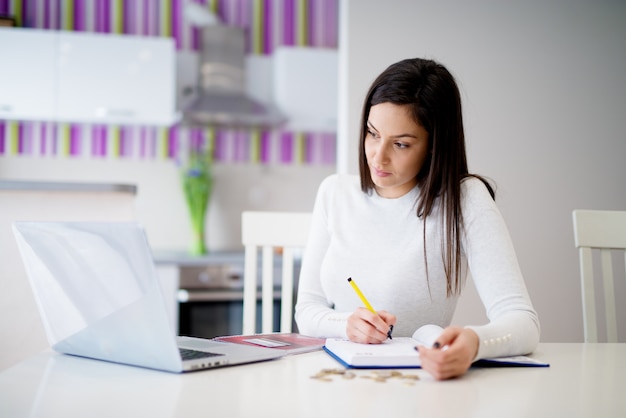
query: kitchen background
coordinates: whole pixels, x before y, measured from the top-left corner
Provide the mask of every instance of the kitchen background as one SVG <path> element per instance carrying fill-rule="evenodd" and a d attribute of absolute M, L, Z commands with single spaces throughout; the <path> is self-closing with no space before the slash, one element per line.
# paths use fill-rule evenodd
<path fill-rule="evenodd" d="M 182 250 L 191 242 L 191 230 L 180 182 L 180 167 L 190 149 L 209 149 L 213 159 L 214 187 L 208 214 L 207 243 L 209 250 L 240 248 L 240 213 L 245 209 L 309 211 L 312 207 L 316 188 L 323 177 L 335 171 L 336 128 L 327 124 L 319 128 L 302 130 L 297 127 L 273 128 L 230 128 L 174 126 L 137 126 L 58 123 L 46 121 L 16 121 L 0 120 L 0 179 L 129 183 L 137 185 L 136 217 L 146 228 L 150 242 L 155 249 Z M 0 14 L 15 16 L 19 26 L 30 28 L 173 38 L 175 42 L 177 73 L 177 99 L 179 107 L 184 99 L 181 77 L 198 77 L 191 68 L 201 47 L 201 31 L 184 16 L 186 0 L 145 0 L 127 1 L 111 0 L 77 1 L 47 0 L 0 0 Z M 287 46 L 336 50 L 338 39 L 338 0 L 189 0 L 213 12 L 225 24 L 244 29 L 246 56 L 272 57 L 278 47 Z"/>
<path fill-rule="evenodd" d="M 258 4 L 271 8 L 272 37 L 273 54 L 249 53 L 248 58 L 275 57 L 287 21 L 279 16 L 287 10 L 309 10 L 304 14 L 290 14 L 295 29 L 303 15 L 332 28 L 325 31 L 329 43 L 317 50 L 339 50 L 339 87 L 337 131 L 271 131 L 265 135 L 273 139 L 269 161 L 261 158 L 257 146 L 258 131 L 240 131 L 237 140 L 231 130 L 222 135 L 224 154 L 215 143 L 216 133 L 206 129 L 200 136 L 214 145 L 216 187 L 209 212 L 208 240 L 210 249 L 233 248 L 239 245 L 239 218 L 242 208 L 310 210 L 319 180 L 334 171 L 356 173 L 356 144 L 361 101 L 369 83 L 387 64 L 409 56 L 432 57 L 445 63 L 457 78 L 463 95 L 470 170 L 493 178 L 498 185 L 498 204 L 509 227 L 528 289 L 542 322 L 542 342 L 582 341 L 582 318 L 577 250 L 574 246 L 571 212 L 575 208 L 624 210 L 626 203 L 623 181 L 626 176 L 625 166 L 626 62 L 626 3 L 619 1 L 530 0 L 500 3 L 487 0 L 438 2 L 395 0 L 338 0 L 334 2 L 291 2 L 206 2 L 204 8 L 246 5 L 250 22 L 261 22 Z M 130 141 L 132 148 L 120 147 L 113 127 L 108 127 L 107 154 L 92 157 L 90 140 L 80 142 L 84 155 L 72 157 L 68 139 L 56 154 L 42 153 L 36 140 L 20 154 L 14 124 L 4 124 L 4 148 L 0 156 L 0 179 L 31 179 L 129 182 L 139 185 L 135 216 L 147 226 L 151 242 L 161 247 L 184 249 L 190 236 L 176 159 L 169 155 L 170 143 L 184 144 L 188 135 L 183 128 L 172 143 L 161 139 L 172 131 L 156 129 L 154 147 L 145 150 L 145 158 L 134 148 L 142 139 Z M 485 314 L 472 285 L 467 288 L 453 322 L 458 324 L 481 323 Z M 52 16 L 71 2 L 0 2 L 0 11 L 24 15 L 47 9 Z M 173 2 L 138 2 L 136 8 L 148 4 L 153 29 L 166 28 L 161 19 L 181 14 L 172 12 Z M 107 3 L 120 32 L 123 2 L 82 2 L 86 11 Z M 195 54 L 191 29 L 176 53 L 177 58 Z M 304 143 L 316 143 L 315 153 L 285 153 L 298 158 L 278 158 L 281 150 L 305 150 Z M 295 137 L 292 148 L 279 147 L 282 134 Z M 295 40 L 310 32 L 293 29 Z M 249 138 L 251 146 L 235 147 L 235 143 L 247 143 L 241 138 Z M 324 137 L 337 147 L 322 146 Z M 618 304 L 618 315 L 623 318 L 626 311 Z M 624 296 L 624 283 L 615 293 Z M 623 257 L 615 263 L 623 271 Z M 93 19 L 83 24 L 96 28 Z M 247 40 L 248 49 L 259 44 Z M 305 134 L 318 139 L 305 142 Z M 7 308 L 5 317 L 17 315 Z M 40 135 L 38 128 L 33 128 L 32 136 Z M 70 22 L 64 13 L 59 21 Z M 245 155 L 246 163 L 234 156 Z"/>

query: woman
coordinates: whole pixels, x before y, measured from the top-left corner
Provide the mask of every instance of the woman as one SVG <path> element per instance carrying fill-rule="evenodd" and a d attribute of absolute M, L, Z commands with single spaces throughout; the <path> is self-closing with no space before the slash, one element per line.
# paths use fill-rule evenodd
<path fill-rule="evenodd" d="M 341 337 L 362 343 L 382 343 L 392 328 L 394 336 L 419 336 L 421 330 L 434 326 L 444 328 L 431 346 L 418 345 L 423 368 L 439 380 L 463 375 L 474 361 L 481 358 L 526 354 L 534 350 L 539 338 L 539 322 L 526 290 L 507 228 L 494 202 L 494 191 L 485 179 L 468 173 L 465 150 L 460 94 L 453 77 L 443 66 L 431 60 L 407 59 L 390 66 L 374 82 L 367 93 L 362 114 L 359 153 L 360 176 L 331 175 L 320 185 L 313 212 L 313 223 L 301 270 L 295 318 L 301 333 L 321 337 Z M 450 325 L 457 301 L 470 271 L 489 318 L 489 324 L 461 328 Z M 349 277 L 353 278 L 378 313 L 367 311 L 347 281 Z"/>

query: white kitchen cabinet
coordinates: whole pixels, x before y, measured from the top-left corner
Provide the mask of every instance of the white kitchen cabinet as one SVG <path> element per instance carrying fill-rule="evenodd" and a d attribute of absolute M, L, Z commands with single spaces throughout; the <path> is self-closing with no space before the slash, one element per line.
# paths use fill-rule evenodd
<path fill-rule="evenodd" d="M 55 63 L 56 34 L 49 31 L 0 28 L 0 119 L 43 120 L 49 120 L 53 117 L 55 105 L 55 89 L 56 69 Z"/>
<path fill-rule="evenodd" d="M 58 81 L 57 118 L 62 121 L 81 122 L 104 122 L 126 124 L 135 124 L 139 123 L 168 125 L 172 123 L 175 110 L 175 64 L 173 40 L 169 38 L 150 38 L 134 36 L 93 34 L 73 32 L 60 32 L 58 40 Z"/>
<path fill-rule="evenodd" d="M 175 51 L 173 38 L 152 37 L 12 28 L 0 30 L 0 50 L 4 62 L 0 67 L 0 119 L 48 120 L 64 122 L 137 125 L 135 124 L 168 126 L 176 121 L 175 98 Z"/>
<path fill-rule="evenodd" d="M 305 47 L 294 47 L 282 46 L 277 48 L 274 54 L 274 99 L 278 108 L 288 119 L 286 129 L 309 131 L 336 132 L 337 128 L 338 96 L 338 54 L 336 49 Z"/>

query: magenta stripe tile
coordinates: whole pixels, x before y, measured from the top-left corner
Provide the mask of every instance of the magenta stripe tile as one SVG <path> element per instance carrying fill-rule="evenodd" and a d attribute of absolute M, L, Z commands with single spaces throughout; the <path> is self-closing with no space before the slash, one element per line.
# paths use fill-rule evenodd
<path fill-rule="evenodd" d="M 128 1 L 123 1 L 122 4 L 122 33 L 127 34 L 132 34 L 131 19 L 131 14 L 132 4 Z"/>
<path fill-rule="evenodd" d="M 43 28 L 46 29 L 50 29 L 51 22 L 50 17 L 50 12 L 51 14 L 50 7 L 50 0 L 44 0 L 43 3 Z"/>
<path fill-rule="evenodd" d="M 122 155 L 125 157 L 131 157 L 132 155 L 132 149 L 131 144 L 133 137 L 131 129 L 127 126 L 126 126 L 122 128 L 123 136 L 123 151 L 124 151 Z"/>
<path fill-rule="evenodd" d="M 75 125 L 69 125 L 69 139 L 68 150 L 69 156 L 74 156 L 75 152 L 75 136 L 76 134 Z"/>
<path fill-rule="evenodd" d="M 327 9 L 326 12 L 326 25 L 325 32 L 327 35 L 325 47 L 336 48 L 338 45 L 338 0 L 325 0 Z"/>
<path fill-rule="evenodd" d="M 104 30 L 104 24 L 103 20 L 104 16 L 104 7 L 103 0 L 94 0 L 94 12 L 95 16 L 94 23 L 94 31 L 97 33 L 102 33 Z"/>
<path fill-rule="evenodd" d="M 70 155 L 75 156 L 79 156 L 81 152 L 80 142 L 81 138 L 82 128 L 78 125 L 71 125 L 70 130 Z"/>
<path fill-rule="evenodd" d="M 328 164 L 334 164 L 336 159 L 336 134 L 324 134 L 323 151 L 323 163 Z"/>
<path fill-rule="evenodd" d="M 91 128 L 91 156 L 94 157 L 98 157 L 99 155 L 99 130 L 97 125 L 93 125 Z"/>
<path fill-rule="evenodd" d="M 295 45 L 295 18 L 294 14 L 295 10 L 295 0 L 284 0 L 284 11 L 283 17 L 284 21 L 283 34 L 283 40 L 282 45 L 290 46 Z"/>
<path fill-rule="evenodd" d="M 31 129 L 30 129 L 32 124 L 29 122 L 21 122 L 21 125 L 23 129 L 22 132 L 22 136 L 23 154 L 27 155 L 31 155 L 32 154 L 31 137 Z"/>
<path fill-rule="evenodd" d="M 56 0 L 56 4 L 54 16 L 54 29 L 58 30 L 62 29 L 61 0 Z"/>
<path fill-rule="evenodd" d="M 237 26 L 244 29 L 245 51 L 246 53 L 250 53 L 253 49 L 253 36 L 255 35 L 252 30 L 251 19 L 253 11 L 249 2 L 245 0 L 240 0 L 237 9 L 238 10 L 237 17 Z"/>
<path fill-rule="evenodd" d="M 52 136 L 51 155 L 57 155 L 58 151 L 58 126 L 55 122 L 54 124 L 53 122 L 51 130 L 52 128 L 51 134 Z"/>
<path fill-rule="evenodd" d="M 109 152 L 109 142 L 108 138 L 109 134 L 109 128 L 106 126 L 101 126 L 100 129 L 100 142 L 101 144 L 100 149 L 101 155 L 103 158 L 107 156 Z"/>
<path fill-rule="evenodd" d="M 151 154 L 150 154 L 152 158 L 156 158 L 158 154 L 158 132 L 157 128 L 151 126 L 150 131 L 150 146 Z"/>
<path fill-rule="evenodd" d="M 187 152 L 197 151 L 197 138 L 196 133 L 197 129 L 191 128 L 187 128 L 181 131 L 181 143 L 184 144 Z"/>
<path fill-rule="evenodd" d="M 188 132 L 189 151 L 194 152 L 198 152 L 200 151 L 198 145 L 198 130 L 194 128 L 190 128 Z"/>
<path fill-rule="evenodd" d="M 34 145 L 35 139 L 34 135 L 35 133 L 35 122 L 29 122 L 26 127 L 27 131 L 27 147 L 28 153 L 29 155 L 33 155 L 35 150 L 35 143 Z"/>
<path fill-rule="evenodd" d="M 39 154 L 43 156 L 44 155 L 46 155 L 47 135 L 47 123 L 43 121 L 40 125 L 40 129 L 39 148 Z"/>
<path fill-rule="evenodd" d="M 130 2 L 125 2 L 127 8 L 126 13 L 126 18 L 128 30 L 126 33 L 136 35 L 140 34 L 139 28 L 137 22 L 138 12 L 137 14 L 138 1 L 137 0 Z"/>
<path fill-rule="evenodd" d="M 103 8 L 103 20 L 104 26 L 103 24 L 102 32 L 106 33 L 110 33 L 112 28 L 111 27 L 111 5 L 110 1 L 104 1 Z"/>
<path fill-rule="evenodd" d="M 183 46 L 182 33 L 182 14 L 181 16 L 182 8 L 182 4 L 181 0 L 172 0 L 172 9 L 171 13 L 172 19 L 172 35 L 175 39 L 176 49 L 181 50 Z"/>
<path fill-rule="evenodd" d="M 91 128 L 91 155 L 95 158 L 101 158 L 101 152 L 100 125 L 93 125 Z"/>
<path fill-rule="evenodd" d="M 24 150 L 24 124 L 22 123 L 18 123 L 18 135 L 17 142 L 18 140 L 17 146 L 17 150 L 18 154 L 23 154 Z"/>
<path fill-rule="evenodd" d="M 178 133 L 178 127 L 173 127 L 169 129 L 168 153 L 168 157 L 172 158 L 176 158 L 177 156 Z"/>
<path fill-rule="evenodd" d="M 96 156 L 102 158 L 106 157 L 106 148 L 107 140 L 106 142 L 107 131 L 105 127 L 101 125 L 95 126 L 96 138 Z"/>
<path fill-rule="evenodd" d="M 262 130 L 260 135 L 259 154 L 259 158 L 261 163 L 270 163 L 270 143 L 271 145 L 270 136 L 270 132 L 266 130 Z"/>
<path fill-rule="evenodd" d="M 243 161 L 242 150 L 241 132 L 239 130 L 234 132 L 233 137 L 233 146 L 234 150 L 233 155 L 233 159 L 234 161 L 239 162 Z"/>
<path fill-rule="evenodd" d="M 145 29 L 145 34 L 151 36 L 155 36 L 158 32 L 156 26 L 158 19 L 158 7 L 155 7 L 154 3 L 149 0 L 145 0 L 146 2 L 145 11 L 146 9 L 146 22 L 144 23 Z"/>
<path fill-rule="evenodd" d="M 150 25 L 149 27 L 150 19 L 150 0 L 143 0 L 142 7 L 141 31 L 142 36 L 143 35 L 150 35 Z"/>
<path fill-rule="evenodd" d="M 107 149 L 107 129 L 104 125 L 96 126 L 97 138 L 97 155 L 102 158 L 106 157 Z"/>
<path fill-rule="evenodd" d="M 140 126 L 139 137 L 139 142 L 140 140 L 139 149 L 139 157 L 142 159 L 146 158 L 146 156 L 147 128 L 143 126 L 141 128 Z"/>
<path fill-rule="evenodd" d="M 200 152 L 205 152 L 207 151 L 205 134 L 203 129 L 195 129 L 194 132 L 196 149 Z"/>
<path fill-rule="evenodd" d="M 201 31 L 196 27 L 192 27 L 191 30 L 191 50 L 194 51 L 199 51 L 201 46 L 200 43 L 201 35 Z"/>
<path fill-rule="evenodd" d="M 126 131 L 125 127 L 120 126 L 122 127 L 119 127 L 119 155 L 117 155 L 121 158 L 125 156 L 126 148 Z"/>
<path fill-rule="evenodd" d="M 250 161 L 250 135 L 251 135 L 250 131 L 245 131 L 241 130 L 239 133 L 239 137 L 241 150 L 240 161 L 244 163 Z"/>
<path fill-rule="evenodd" d="M 207 136 L 204 130 L 202 129 L 197 129 L 196 131 L 197 149 L 202 152 L 209 152 L 209 150 L 207 145 L 208 141 L 207 140 Z"/>
<path fill-rule="evenodd" d="M 0 154 L 4 154 L 5 152 L 6 147 L 5 142 L 5 123 L 2 121 L 0 121 Z"/>
<path fill-rule="evenodd" d="M 225 152 L 226 146 L 225 141 L 226 137 L 224 129 L 216 129 L 215 136 L 215 146 L 214 144 L 215 152 L 215 157 L 217 161 L 225 161 Z"/>
<path fill-rule="evenodd" d="M 86 31 L 86 24 L 85 7 L 84 0 L 74 0 L 74 31 Z"/>
<path fill-rule="evenodd" d="M 132 157 L 133 155 L 133 145 L 132 147 L 134 140 L 134 130 L 130 127 L 128 126 L 124 128 L 125 130 L 125 156 L 128 157 Z"/>
<path fill-rule="evenodd" d="M 316 46 L 316 34 L 317 24 L 315 12 L 315 0 L 309 0 L 307 6 L 308 4 L 307 17 L 308 17 L 307 22 L 307 29 L 308 45 L 312 46 Z"/>
<path fill-rule="evenodd" d="M 133 155 L 133 146 L 132 146 L 135 138 L 134 137 L 134 130 L 130 127 L 126 126 L 128 127 L 125 127 L 125 156 L 128 157 L 132 157 Z"/>
<path fill-rule="evenodd" d="M 280 162 L 284 163 L 288 163 L 292 161 L 293 153 L 293 140 L 294 134 L 291 132 L 282 132 L 280 142 Z"/>
<path fill-rule="evenodd" d="M 236 25 L 241 27 L 245 27 L 247 22 L 246 21 L 246 17 L 250 15 L 250 11 L 246 10 L 249 3 L 245 0 L 238 0 L 236 7 L 237 12 L 236 15 Z"/>
<path fill-rule="evenodd" d="M 30 9 L 27 1 L 22 1 L 22 22 L 18 22 L 18 26 L 29 27 L 33 27 L 35 23 L 30 21 L 29 9 Z"/>
<path fill-rule="evenodd" d="M 206 130 L 201 130 L 200 133 L 200 145 L 203 150 L 208 153 L 212 161 L 213 159 L 214 161 L 214 150 L 211 146 L 211 142 L 210 135 Z"/>
<path fill-rule="evenodd" d="M 314 148 L 316 137 L 316 135 L 312 133 L 305 133 L 304 136 L 304 160 L 306 163 L 310 163 L 314 162 Z"/>
<path fill-rule="evenodd" d="M 264 0 L 263 11 L 263 25 L 262 29 L 263 43 L 263 47 L 262 52 L 265 54 L 271 54 L 273 51 L 273 0 Z"/>
<path fill-rule="evenodd" d="M 232 24 L 232 17 L 230 11 L 230 0 L 217 0 L 217 8 L 216 12 L 218 16 L 222 22 L 228 25 Z"/>

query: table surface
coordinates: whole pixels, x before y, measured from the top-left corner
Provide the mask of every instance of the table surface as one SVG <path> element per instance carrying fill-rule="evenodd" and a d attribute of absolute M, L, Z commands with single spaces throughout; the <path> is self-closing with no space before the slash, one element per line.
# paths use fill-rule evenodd
<path fill-rule="evenodd" d="M 550 363 L 550 368 L 472 368 L 462 378 L 441 382 L 435 381 L 423 370 L 399 370 L 402 375 L 418 376 L 419 380 L 396 378 L 376 380 L 374 371 L 358 370 L 355 378 L 347 379 L 339 375 L 332 375 L 326 380 L 311 378 L 324 369 L 342 369 L 338 363 L 322 351 L 290 356 L 267 362 L 197 372 L 180 375 L 68 356 L 46 351 L 24 361 L 0 373 L 0 417 L 120 417 L 124 416 L 173 417 L 211 416 L 216 417 L 409 417 L 530 417 L 626 417 L 626 344 L 542 343 L 532 356 Z"/>

